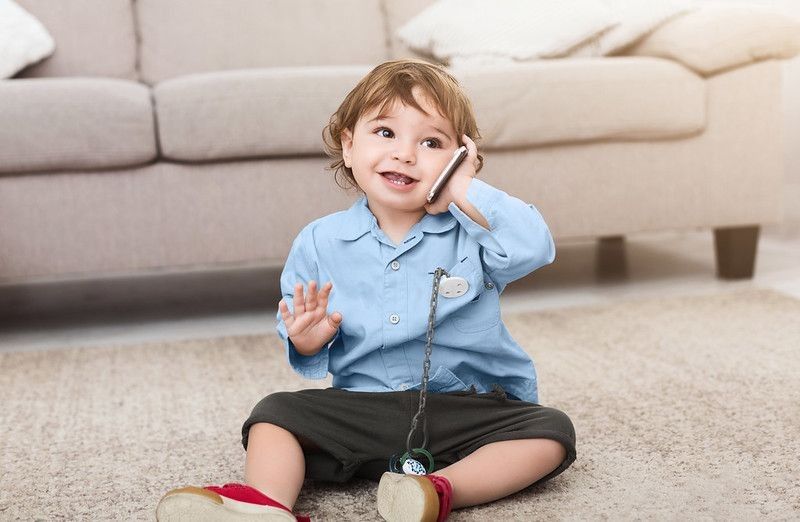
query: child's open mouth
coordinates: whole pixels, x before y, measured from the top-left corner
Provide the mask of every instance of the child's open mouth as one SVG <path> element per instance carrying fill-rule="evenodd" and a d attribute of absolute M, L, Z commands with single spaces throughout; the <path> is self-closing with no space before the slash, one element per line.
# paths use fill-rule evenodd
<path fill-rule="evenodd" d="M 397 188 L 407 190 L 411 188 L 415 184 L 419 182 L 414 179 L 399 173 L 393 172 L 384 172 L 380 175 L 387 181 L 387 183 Z"/>

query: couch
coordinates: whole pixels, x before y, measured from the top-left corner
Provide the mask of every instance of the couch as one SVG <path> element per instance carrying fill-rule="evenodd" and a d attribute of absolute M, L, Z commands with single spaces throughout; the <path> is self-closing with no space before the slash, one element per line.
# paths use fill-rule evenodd
<path fill-rule="evenodd" d="M 347 92 L 373 65 L 394 57 L 417 56 L 396 38 L 395 30 L 432 0 L 317 0 L 17 0 L 46 26 L 58 45 L 53 56 L 0 83 L 0 283 L 13 284 L 282 265 L 295 234 L 310 220 L 349 206 L 356 195 L 336 186 L 324 155 L 321 129 Z M 484 139 L 479 145 L 487 158 L 481 179 L 538 206 L 557 241 L 587 237 L 609 242 L 639 232 L 702 229 L 714 231 L 719 278 L 752 277 L 759 227 L 782 219 L 781 70 L 776 53 L 750 53 L 731 44 L 731 52 L 707 56 L 702 49 L 681 50 L 681 42 L 658 31 L 623 55 L 605 58 L 561 59 L 453 70 L 473 100 Z"/>

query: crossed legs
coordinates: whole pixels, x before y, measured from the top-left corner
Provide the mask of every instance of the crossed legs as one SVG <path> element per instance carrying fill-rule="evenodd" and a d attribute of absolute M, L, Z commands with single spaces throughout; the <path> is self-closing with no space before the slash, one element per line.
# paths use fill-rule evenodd
<path fill-rule="evenodd" d="M 463 459 L 435 473 L 447 478 L 453 486 L 453 509 L 480 504 L 499 499 L 521 490 L 553 471 L 565 459 L 566 451 L 559 442 L 548 439 L 523 439 L 489 443 Z M 287 507 L 292 509 L 302 487 L 305 473 L 305 459 L 301 444 L 293 434 L 282 428 L 268 423 L 256 423 L 250 428 L 245 468 L 245 481 Z"/>

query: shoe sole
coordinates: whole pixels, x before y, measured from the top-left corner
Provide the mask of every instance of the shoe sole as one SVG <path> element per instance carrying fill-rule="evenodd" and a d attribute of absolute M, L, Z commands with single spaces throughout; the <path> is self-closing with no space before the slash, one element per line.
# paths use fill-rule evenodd
<path fill-rule="evenodd" d="M 258 506 L 225 498 L 212 491 L 197 487 L 185 487 L 167 492 L 159 503 L 156 510 L 156 521 L 161 522 L 242 522 L 251 521 L 280 522 L 284 521 L 296 522 L 295 516 L 285 510 L 268 506 Z"/>
<path fill-rule="evenodd" d="M 378 486 L 377 499 L 378 512 L 387 522 L 436 522 L 439 510 L 439 501 L 435 488 L 429 479 L 420 476 L 408 475 L 386 472 L 382 476 Z"/>

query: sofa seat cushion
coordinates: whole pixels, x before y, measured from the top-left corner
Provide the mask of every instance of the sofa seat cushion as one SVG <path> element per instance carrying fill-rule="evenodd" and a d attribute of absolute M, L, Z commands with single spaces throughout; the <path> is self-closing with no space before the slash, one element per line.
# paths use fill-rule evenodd
<path fill-rule="evenodd" d="M 156 146 L 152 106 L 149 89 L 142 85 L 128 80 L 84 78 L 38 78 L 34 79 L 18 79 L 0 82 L 0 144 L 0 172 L 5 173 L 125 167 L 146 163 L 156 158 Z"/>
<path fill-rule="evenodd" d="M 704 80 L 680 65 L 661 59 L 634 57 L 543 61 L 522 64 L 488 66 L 478 69 L 457 69 L 453 71 L 471 98 L 483 137 L 483 145 L 488 148 L 508 148 L 600 140 L 636 140 L 665 139 L 692 135 L 704 129 L 706 124 L 706 86 Z"/>
<path fill-rule="evenodd" d="M 159 139 L 163 158 L 181 161 L 197 161 L 300 154 L 319 154 L 323 151 L 322 130 L 345 96 L 372 67 L 366 66 L 322 66 L 318 67 L 296 67 L 227 71 L 191 75 L 161 82 L 153 88 L 157 114 Z"/>

